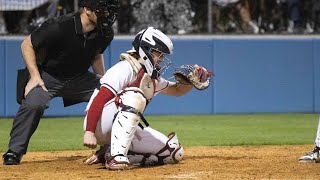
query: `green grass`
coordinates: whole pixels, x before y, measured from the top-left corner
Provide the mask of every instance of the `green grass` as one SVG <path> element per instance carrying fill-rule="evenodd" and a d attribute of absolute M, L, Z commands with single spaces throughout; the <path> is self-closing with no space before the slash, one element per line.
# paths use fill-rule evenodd
<path fill-rule="evenodd" d="M 177 132 L 180 142 L 185 146 L 223 146 L 246 145 L 276 145 L 299 144 L 313 144 L 316 133 L 319 115 L 315 114 L 250 114 L 248 115 L 205 115 L 183 116 L 148 116 L 146 117 L 153 128 L 167 134 L 173 131 Z M 81 149 L 88 149 L 82 146 L 82 134 L 83 118 L 77 117 L 75 118 L 43 118 L 37 130 L 31 139 L 28 151 L 72 150 Z M 0 152 L 6 151 L 13 119 L 0 119 Z"/>

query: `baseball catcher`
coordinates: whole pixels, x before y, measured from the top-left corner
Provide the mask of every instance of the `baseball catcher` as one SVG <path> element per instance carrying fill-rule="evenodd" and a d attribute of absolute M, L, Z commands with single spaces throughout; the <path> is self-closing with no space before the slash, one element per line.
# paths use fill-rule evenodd
<path fill-rule="evenodd" d="M 172 96 L 180 96 L 186 94 L 194 87 L 198 89 L 203 89 L 208 88 L 211 74 L 206 69 L 198 65 L 190 66 L 183 66 L 176 69 L 175 74 L 177 78 L 177 82 L 171 82 L 163 78 L 162 75 L 171 63 L 170 59 L 166 56 L 173 53 L 173 44 L 169 37 L 160 31 L 152 27 L 150 27 L 138 33 L 132 43 L 133 49 L 121 54 L 120 57 L 121 61 L 110 68 L 100 80 L 101 85 L 99 89 L 96 89 L 89 102 L 87 109 L 87 114 L 84 121 L 84 145 L 90 148 L 94 148 L 99 144 L 101 149 L 85 160 L 85 164 L 101 163 L 105 163 L 106 168 L 112 170 L 123 170 L 134 164 L 142 165 L 159 165 L 176 163 L 183 159 L 184 150 L 180 143 L 176 134 L 172 132 L 167 136 L 149 126 L 149 124 L 143 115 L 147 105 L 150 104 L 152 97 L 160 93 Z"/>

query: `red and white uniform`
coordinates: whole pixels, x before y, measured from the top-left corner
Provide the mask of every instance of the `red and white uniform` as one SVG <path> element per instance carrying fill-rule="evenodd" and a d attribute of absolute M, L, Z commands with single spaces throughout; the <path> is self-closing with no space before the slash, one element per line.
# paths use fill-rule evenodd
<path fill-rule="evenodd" d="M 160 77 L 159 80 L 151 80 L 150 76 L 145 73 L 143 68 L 136 68 L 129 60 L 123 60 L 111 67 L 100 80 L 101 86 L 100 91 L 105 91 L 108 95 L 108 97 L 104 96 L 99 99 L 111 99 L 104 103 L 101 115 L 96 116 L 92 116 L 88 113 L 84 122 L 84 129 L 89 130 L 94 132 L 97 139 L 97 143 L 102 146 L 110 144 L 112 126 L 115 114 L 119 111 L 119 107 L 116 106 L 115 101 L 115 97 L 125 89 L 125 88 L 134 86 L 144 90 L 141 84 L 145 85 L 145 89 L 144 94 L 147 100 L 151 100 L 151 98 L 169 86 L 171 82 Z M 130 150 L 139 153 L 149 153 L 154 154 L 158 152 L 162 149 L 168 140 L 167 136 L 149 127 L 142 129 L 138 127 L 131 144 Z M 98 102 L 94 100 L 100 90 L 96 90 L 92 96 L 86 109 L 87 110 L 96 108 L 89 108 L 103 102 Z M 88 119 L 89 118 L 97 119 L 96 120 Z M 88 112 L 92 114 L 96 112 Z M 99 116 L 101 117 L 96 121 Z"/>

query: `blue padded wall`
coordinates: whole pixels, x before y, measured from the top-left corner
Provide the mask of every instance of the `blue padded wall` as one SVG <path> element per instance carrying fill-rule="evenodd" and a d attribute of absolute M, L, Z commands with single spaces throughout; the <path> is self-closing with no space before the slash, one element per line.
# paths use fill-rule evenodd
<path fill-rule="evenodd" d="M 126 51 L 131 49 L 132 47 L 131 43 L 131 39 L 117 39 L 113 41 L 112 40 L 110 51 L 109 58 L 110 56 L 110 62 L 108 67 L 106 68 L 109 68 L 118 62 L 119 62 L 120 58 L 120 54 L 126 52 Z"/>
<path fill-rule="evenodd" d="M 147 110 L 146 113 L 155 114 L 209 114 L 213 113 L 213 87 L 215 86 L 210 86 L 207 90 L 203 91 L 199 91 L 194 89 L 186 95 L 179 97 L 171 97 L 166 95 L 160 94 L 154 98 Z M 174 81 L 172 74 L 175 67 L 185 64 L 198 64 L 207 67 L 208 70 L 213 70 L 212 47 L 212 40 L 196 39 L 173 39 L 174 47 L 174 51 L 173 55 L 168 57 L 173 61 L 171 67 L 164 73 L 164 77 L 169 80 Z"/>
<path fill-rule="evenodd" d="M 194 89 L 188 94 L 182 97 L 170 97 L 160 94 L 156 96 L 146 110 L 146 114 L 207 114 L 230 113 L 288 112 L 320 112 L 320 39 L 315 37 L 293 38 L 245 38 L 211 37 L 205 38 L 173 37 L 174 47 L 174 54 L 169 57 L 173 63 L 163 76 L 173 82 L 172 73 L 174 68 L 183 64 L 199 64 L 216 73 L 213 83 L 207 90 L 201 92 Z M 19 106 L 16 102 L 16 82 L 17 70 L 24 67 L 20 47 L 22 39 L 0 39 L 0 86 L 5 87 L 0 89 L 0 117 L 14 116 Z M 115 38 L 110 47 L 106 49 L 104 56 L 107 69 L 119 61 L 119 54 L 131 48 L 132 37 Z M 86 103 L 64 108 L 61 98 L 56 98 L 51 101 L 49 109 L 45 112 L 45 116 L 83 116 Z"/>
<path fill-rule="evenodd" d="M 6 44 L 5 53 L 6 57 L 5 58 L 5 69 L 6 69 L 5 73 L 5 77 L 6 105 L 6 111 L 5 115 L 8 116 L 13 116 L 17 111 L 19 107 L 19 105 L 16 101 L 16 86 L 17 70 L 23 68 L 24 68 L 24 63 L 22 57 L 20 45 L 21 47 L 21 40 L 6 40 L 5 43 Z"/>
<path fill-rule="evenodd" d="M 313 51 L 314 69 L 314 104 L 314 112 L 320 112 L 320 40 L 315 40 L 313 41 L 314 45 Z"/>
<path fill-rule="evenodd" d="M 215 40 L 215 52 L 214 56 L 215 62 L 214 66 L 217 76 L 216 80 L 215 101 L 215 113 L 238 113 L 261 112 L 313 112 L 313 106 L 313 48 L 310 40 L 288 40 L 284 39 L 278 40 L 268 40 L 260 39 L 258 40 Z"/>
<path fill-rule="evenodd" d="M 0 40 L 0 88 L 0 117 L 5 115 L 5 42 L 4 40 Z"/>

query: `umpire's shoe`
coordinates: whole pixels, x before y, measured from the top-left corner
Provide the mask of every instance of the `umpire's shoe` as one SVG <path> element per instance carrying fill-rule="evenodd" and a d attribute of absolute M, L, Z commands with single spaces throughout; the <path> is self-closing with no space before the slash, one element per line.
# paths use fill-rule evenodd
<path fill-rule="evenodd" d="M 3 164 L 6 165 L 16 165 L 20 164 L 21 159 L 22 157 L 23 156 L 19 154 L 14 152 L 9 149 L 4 155 L 3 153 Z"/>
<path fill-rule="evenodd" d="M 316 146 L 312 151 L 299 158 L 299 162 L 315 163 L 319 163 L 320 161 L 320 153 L 319 155 L 320 148 Z"/>

